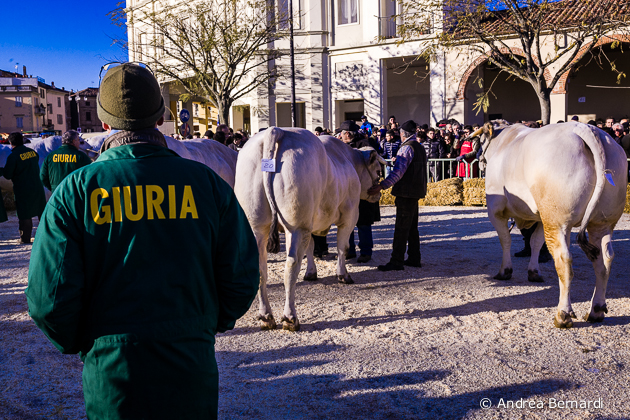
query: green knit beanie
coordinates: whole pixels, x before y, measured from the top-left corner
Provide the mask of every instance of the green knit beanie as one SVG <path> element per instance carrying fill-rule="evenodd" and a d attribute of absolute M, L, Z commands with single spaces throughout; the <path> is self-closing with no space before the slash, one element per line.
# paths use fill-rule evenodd
<path fill-rule="evenodd" d="M 153 127 L 158 120 L 163 116 L 165 109 L 164 101 L 157 81 L 150 71 L 138 65 L 127 63 L 113 68 L 107 72 L 101 83 L 97 100 L 97 110 L 99 119 L 114 129 L 127 130 L 136 130 Z"/>

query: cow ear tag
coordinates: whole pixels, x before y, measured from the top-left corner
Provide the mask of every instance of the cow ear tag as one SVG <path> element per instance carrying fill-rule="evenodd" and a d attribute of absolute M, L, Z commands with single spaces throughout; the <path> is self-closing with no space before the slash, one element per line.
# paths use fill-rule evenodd
<path fill-rule="evenodd" d="M 262 159 L 261 164 L 261 170 L 264 172 L 270 172 L 275 173 L 276 171 L 276 163 L 275 159 Z"/>
<path fill-rule="evenodd" d="M 609 183 L 613 186 L 615 186 L 611 173 L 607 172 L 606 174 L 605 172 L 605 176 Z"/>

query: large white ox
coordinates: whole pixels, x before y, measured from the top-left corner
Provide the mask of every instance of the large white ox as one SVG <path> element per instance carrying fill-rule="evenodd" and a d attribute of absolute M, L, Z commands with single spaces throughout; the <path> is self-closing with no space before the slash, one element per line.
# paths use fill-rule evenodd
<path fill-rule="evenodd" d="M 279 223 L 285 231 L 287 254 L 284 279 L 286 298 L 282 321 L 284 330 L 298 331 L 300 326 L 295 307 L 296 284 L 303 256 L 307 252 L 306 280 L 317 279 L 317 272 L 313 257 L 313 244 L 310 234 L 325 235 L 332 224 L 336 224 L 338 254 L 337 275 L 340 282 L 348 284 L 352 283 L 345 264 L 345 253 L 348 247 L 350 234 L 358 219 L 359 200 L 378 201 L 380 194 L 368 197 L 367 190 L 378 181 L 379 162 L 380 158 L 373 149 L 355 150 L 334 137 L 328 136 L 317 137 L 307 130 L 292 128 L 277 128 L 273 127 L 252 137 L 240 152 L 237 164 L 235 193 L 248 218 L 257 240 L 261 278 L 259 294 L 259 317 L 262 329 L 275 329 L 276 325 L 267 294 L 267 250 L 268 240 L 271 253 L 279 251 L 277 228 Z M 276 165 L 276 172 L 262 172 L 261 159 L 271 159 Z"/>
<path fill-rule="evenodd" d="M 200 162 L 211 168 L 213 170 L 232 187 L 234 187 L 237 152 L 213 140 L 205 139 L 199 139 L 178 141 L 171 137 L 165 136 L 168 148 L 174 151 L 181 157 Z M 108 132 L 101 135 L 92 137 L 86 140 L 85 146 L 81 148 L 93 159 L 97 157 L 103 142 L 109 136 Z"/>
<path fill-rule="evenodd" d="M 529 281 L 543 281 L 538 272 L 539 252 L 545 239 L 554 260 L 560 287 L 560 298 L 557 312 L 554 317 L 555 327 L 570 328 L 576 316 L 571 306 L 570 287 L 573 275 L 571 253 L 569 247 L 572 227 L 579 227 L 578 244 L 593 263 L 596 276 L 596 285 L 589 313 L 583 318 L 591 322 L 602 322 L 607 312 L 605 293 L 614 254 L 612 247 L 612 232 L 624 209 L 627 181 L 627 163 L 624 151 L 612 138 L 597 128 L 573 121 L 534 129 L 520 125 L 508 126 L 504 123 L 486 124 L 474 134 L 482 135 L 483 159 L 487 162 L 486 191 L 489 217 L 498 233 L 503 250 L 503 258 L 500 271 L 495 278 L 501 280 L 508 280 L 512 274 L 510 250 L 511 241 L 507 218 L 514 218 L 519 229 L 531 227 L 536 221 L 541 221 L 531 238 L 532 255 L 528 268 Z"/>

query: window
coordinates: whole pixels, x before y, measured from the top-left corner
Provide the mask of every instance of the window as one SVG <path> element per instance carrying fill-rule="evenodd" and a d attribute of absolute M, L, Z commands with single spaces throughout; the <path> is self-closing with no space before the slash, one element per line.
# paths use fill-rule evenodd
<path fill-rule="evenodd" d="M 90 106 L 90 102 L 88 101 L 86 101 L 86 106 Z"/>
<path fill-rule="evenodd" d="M 339 0 L 338 17 L 338 25 L 342 25 L 349 24 L 358 23 L 358 0 Z"/>
<path fill-rule="evenodd" d="M 45 91 L 44 89 L 40 89 L 40 96 L 41 98 L 45 98 Z"/>
<path fill-rule="evenodd" d="M 196 103 L 194 104 L 193 105 L 193 113 L 194 117 L 199 117 L 199 107 L 197 103 Z"/>
<path fill-rule="evenodd" d="M 91 112 L 86 112 L 85 117 L 86 117 L 86 121 L 92 121 L 91 116 Z"/>
<path fill-rule="evenodd" d="M 16 127 L 19 128 L 23 128 L 23 117 L 16 117 Z"/>
<path fill-rule="evenodd" d="M 57 114 L 57 124 L 63 124 L 63 118 L 61 114 Z"/>
<path fill-rule="evenodd" d="M 15 99 L 15 106 L 18 107 L 22 107 L 23 101 L 21 96 L 17 96 Z"/>
<path fill-rule="evenodd" d="M 47 112 L 50 114 L 54 113 L 53 112 L 53 108 L 52 104 L 47 104 Z"/>
<path fill-rule="evenodd" d="M 59 97 L 57 97 L 57 106 L 60 107 L 61 107 L 61 98 Z"/>
<path fill-rule="evenodd" d="M 290 26 L 289 21 L 291 15 L 289 12 L 289 0 L 277 0 L 278 19 L 279 23 L 278 24 L 279 28 L 284 30 L 288 30 Z M 294 29 L 301 29 L 301 0 L 293 0 L 293 15 L 294 21 L 293 23 Z"/>

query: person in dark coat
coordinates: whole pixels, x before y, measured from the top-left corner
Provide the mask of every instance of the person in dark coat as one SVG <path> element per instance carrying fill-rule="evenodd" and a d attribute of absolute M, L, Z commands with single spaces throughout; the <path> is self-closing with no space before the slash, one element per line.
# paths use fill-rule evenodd
<path fill-rule="evenodd" d="M 46 204 L 44 188 L 39 176 L 39 155 L 33 150 L 25 146 L 23 135 L 18 132 L 9 134 L 9 141 L 12 148 L 12 152 L 8 157 L 3 171 L 3 175 L 7 180 L 12 180 L 16 207 L 19 223 L 20 243 L 25 244 L 31 243 L 33 223 L 32 218 L 41 216 Z"/>
<path fill-rule="evenodd" d="M 372 224 L 380 220 L 380 211 L 379 202 L 371 203 L 364 200 L 360 200 L 359 205 L 359 218 L 356 224 L 358 233 L 360 254 L 356 262 L 363 263 L 370 261 L 372 256 L 373 248 Z M 369 140 L 363 135 L 358 133 L 359 129 L 358 125 L 352 121 L 345 121 L 341 126 L 341 139 L 355 149 L 359 149 L 363 147 L 371 147 Z M 346 255 L 347 260 L 357 256 L 353 230 L 351 233 L 349 241 L 349 248 Z"/>
<path fill-rule="evenodd" d="M 218 414 L 218 370 L 214 352 L 215 334 L 233 329 L 237 319 L 246 313 L 256 295 L 259 283 L 258 252 L 254 234 L 230 186 L 204 164 L 180 157 L 168 148 L 165 137 L 156 129 L 164 120 L 164 102 L 158 82 L 148 69 L 132 63 L 126 63 L 108 70 L 103 79 L 96 102 L 99 118 L 110 135 L 105 140 L 97 161 L 68 175 L 53 194 L 43 214 L 32 252 L 26 293 L 30 316 L 58 350 L 66 354 L 80 353 L 83 364 L 83 387 L 87 417 L 92 420 L 150 419 L 155 420 L 187 419 L 196 420 L 216 419 Z"/>
<path fill-rule="evenodd" d="M 80 145 L 80 135 L 77 131 L 69 130 L 62 136 L 62 146 L 48 155 L 44 161 L 40 170 L 40 178 L 44 186 L 53 192 L 65 177 L 76 169 L 89 165 L 91 161 L 89 157 L 79 149 Z"/>
<path fill-rule="evenodd" d="M 398 152 L 394 169 L 387 178 L 368 190 L 368 194 L 377 194 L 383 189 L 392 188 L 391 194 L 395 196 L 396 216 L 392 254 L 390 260 L 387 264 L 378 266 L 379 271 L 404 270 L 405 265 L 413 267 L 421 267 L 421 257 L 418 227 L 418 200 L 425 197 L 427 186 L 427 174 L 426 169 L 427 159 L 424 147 L 416 141 L 416 130 L 417 126 L 414 121 L 410 120 L 402 124 L 400 130 L 403 143 Z M 407 250 L 408 259 L 404 259 Z"/>

